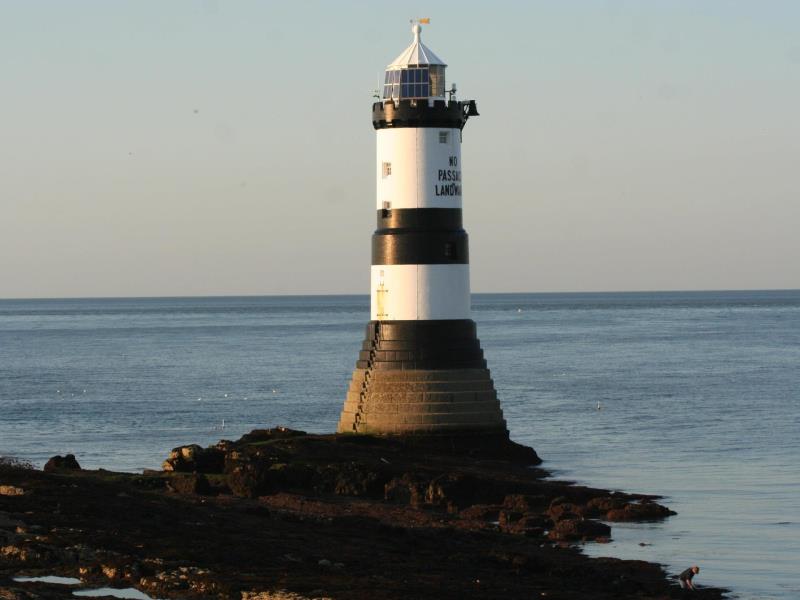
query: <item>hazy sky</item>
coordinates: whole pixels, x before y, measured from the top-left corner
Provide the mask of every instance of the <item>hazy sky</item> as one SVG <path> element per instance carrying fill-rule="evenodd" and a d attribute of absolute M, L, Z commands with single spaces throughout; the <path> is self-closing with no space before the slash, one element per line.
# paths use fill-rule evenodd
<path fill-rule="evenodd" d="M 800 288 L 800 3 L 795 1 L 573 2 L 146 2 L 0 0 L 0 297 L 368 293 L 370 236 L 374 228 L 374 134 L 370 118 L 371 95 L 386 64 L 410 44 L 409 18 L 431 17 L 422 39 L 449 64 L 448 82 L 457 81 L 461 98 L 476 98 L 481 115 L 466 126 L 463 147 L 465 224 L 469 233 L 473 291 L 553 291 Z"/>

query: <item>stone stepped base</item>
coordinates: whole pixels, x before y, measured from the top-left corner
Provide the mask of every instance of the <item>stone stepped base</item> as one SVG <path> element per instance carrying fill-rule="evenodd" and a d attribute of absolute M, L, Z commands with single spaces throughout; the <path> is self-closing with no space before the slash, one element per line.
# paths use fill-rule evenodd
<path fill-rule="evenodd" d="M 493 433 L 507 437 L 506 425 L 491 375 L 485 364 L 473 321 L 430 321 L 396 322 L 371 322 L 351 380 L 337 430 L 343 433 L 394 434 L 428 434 Z"/>

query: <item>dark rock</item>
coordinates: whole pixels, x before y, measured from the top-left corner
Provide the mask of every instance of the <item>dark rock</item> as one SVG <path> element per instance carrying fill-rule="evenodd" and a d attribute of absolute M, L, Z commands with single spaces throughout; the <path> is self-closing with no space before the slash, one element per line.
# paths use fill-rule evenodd
<path fill-rule="evenodd" d="M 219 474 L 223 472 L 225 465 L 225 452 L 216 447 L 203 448 L 195 443 L 190 445 L 174 448 L 162 466 L 164 471 L 187 472 L 193 472 L 213 474 Z"/>
<path fill-rule="evenodd" d="M 551 505 L 548 511 L 549 516 L 555 521 L 558 521 L 568 519 L 579 519 L 584 515 L 585 509 L 582 505 L 578 505 L 570 502 L 565 502 L 557 504 L 551 504 Z"/>
<path fill-rule="evenodd" d="M 43 468 L 44 472 L 71 471 L 78 471 L 82 470 L 78 462 L 73 454 L 68 454 L 62 457 L 61 455 L 54 456 L 47 461 Z"/>
<path fill-rule="evenodd" d="M 176 493 L 183 494 L 212 495 L 212 488 L 207 478 L 202 474 L 193 473 L 191 474 L 175 474 L 167 480 L 166 485 L 168 490 Z"/>
<path fill-rule="evenodd" d="M 379 497 L 385 494 L 386 477 L 365 465 L 353 462 L 339 464 L 332 464 L 322 469 L 321 474 L 323 487 L 337 495 Z"/>
<path fill-rule="evenodd" d="M 548 505 L 548 501 L 546 497 L 542 495 L 511 494 L 505 496 L 503 503 L 504 508 L 522 513 L 537 512 L 544 512 Z"/>
<path fill-rule="evenodd" d="M 424 502 L 425 496 L 426 484 L 413 475 L 406 472 L 402 477 L 392 479 L 384 485 L 384 499 L 387 501 L 411 506 L 418 509 Z"/>
<path fill-rule="evenodd" d="M 623 508 L 609 510 L 604 518 L 609 521 L 619 522 L 624 521 L 638 521 L 659 520 L 677 514 L 673 511 L 657 503 L 648 500 L 644 500 L 640 503 L 626 503 Z"/>
<path fill-rule="evenodd" d="M 294 430 L 283 426 L 279 426 L 274 428 L 254 430 L 240 438 L 236 443 L 237 445 L 250 444 L 297 437 L 308 436 L 306 432 L 298 430 Z M 229 444 L 231 442 L 225 441 Z"/>
<path fill-rule="evenodd" d="M 438 476 L 431 481 L 425 493 L 425 500 L 427 504 L 447 507 L 449 512 L 457 512 L 457 510 L 474 504 L 480 491 L 480 484 L 474 477 L 460 473 L 449 473 Z"/>
<path fill-rule="evenodd" d="M 227 485 L 234 495 L 247 498 L 254 498 L 267 491 L 264 470 L 254 465 L 245 463 L 237 466 L 232 469 L 227 473 L 226 480 Z"/>
<path fill-rule="evenodd" d="M 565 519 L 557 522 L 550 531 L 548 537 L 552 540 L 566 541 L 587 540 L 595 539 L 599 537 L 609 537 L 611 530 L 609 526 L 597 521 L 582 519 Z"/>
<path fill-rule="evenodd" d="M 316 481 L 319 475 L 317 471 L 308 465 L 301 463 L 290 462 L 292 463 L 278 463 L 270 465 L 266 478 L 268 481 L 278 486 L 296 489 L 311 489 L 316 486 Z"/>
<path fill-rule="evenodd" d="M 460 511 L 459 515 L 461 519 L 487 522 L 499 521 L 499 515 L 500 509 L 495 505 L 475 504 Z"/>
<path fill-rule="evenodd" d="M 229 489 L 237 496 L 252 498 L 261 495 L 272 493 L 279 489 L 293 489 L 309 491 L 324 491 L 342 493 L 348 491 L 356 491 L 357 484 L 350 480 L 346 482 L 337 479 L 341 474 L 337 468 L 321 469 L 321 472 L 302 462 L 289 463 L 272 461 L 278 457 L 257 451 L 249 454 L 232 450 L 225 458 L 226 483 Z M 347 482 L 351 483 L 352 489 L 347 487 Z M 374 492 L 380 493 L 376 486 Z M 354 475 L 351 479 L 358 480 Z"/>
<path fill-rule="evenodd" d="M 523 513 L 509 510 L 500 510 L 498 518 L 498 525 L 502 531 L 512 532 L 515 528 L 517 522 L 523 518 Z"/>
<path fill-rule="evenodd" d="M 624 508 L 626 501 L 620 498 L 616 498 L 611 496 L 603 496 L 590 499 L 586 504 L 585 516 L 596 517 L 604 516 L 608 511 L 618 509 Z"/>
<path fill-rule="evenodd" d="M 506 510 L 502 510 L 499 515 L 498 524 L 501 530 L 508 533 L 516 534 L 520 534 L 537 537 L 543 534 L 546 529 L 552 526 L 553 522 L 545 516 L 525 514 L 513 511 Z"/>
<path fill-rule="evenodd" d="M 308 590 L 332 589 L 332 596 L 364 600 L 399 598 L 504 600 L 510 598 L 558 597 L 567 600 L 590 598 L 633 600 L 678 597 L 677 585 L 657 566 L 641 562 L 589 558 L 569 546 L 581 539 L 608 540 L 608 528 L 594 521 L 564 518 L 578 510 L 626 509 L 644 515 L 660 512 L 640 497 L 546 479 L 545 471 L 511 460 L 491 458 L 488 445 L 483 455 L 446 446 L 439 452 L 393 437 L 311 435 L 265 430 L 245 438 L 251 441 L 222 442 L 213 448 L 226 458 L 224 476 L 195 472 L 132 474 L 90 471 L 68 478 L 35 470 L 4 470 L 0 461 L 1 482 L 30 492 L 18 497 L 0 497 L 0 517 L 25 516 L 24 529 L 0 528 L 0 590 L 13 573 L 79 574 L 86 585 L 134 586 L 154 598 L 287 598 L 316 596 Z M 258 501 L 223 496 L 212 499 L 167 493 L 167 482 L 174 491 L 196 493 L 205 478 L 217 494 L 226 480 L 237 496 L 258 497 Z M 179 453 L 179 468 L 196 468 L 203 449 Z M 704 588 L 693 594 L 699 598 L 722 600 L 722 591 Z M 42 584 L 29 584 L 25 597 L 47 591 Z M 60 588 L 46 598 L 62 598 L 72 591 Z M 442 507 L 460 509 L 457 516 L 443 515 Z M 554 525 L 548 514 L 551 510 L 562 519 Z M 543 544 L 548 528 L 554 541 Z M 335 493 L 358 495 L 358 501 Z M 248 590 L 271 590 L 253 596 Z M 504 530 L 492 523 L 502 521 Z"/>

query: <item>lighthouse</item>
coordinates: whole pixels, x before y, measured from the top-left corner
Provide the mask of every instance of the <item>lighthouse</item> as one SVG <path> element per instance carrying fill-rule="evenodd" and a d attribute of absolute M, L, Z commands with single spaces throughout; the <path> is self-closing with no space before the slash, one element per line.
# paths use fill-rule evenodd
<path fill-rule="evenodd" d="M 371 315 L 338 425 L 338 432 L 381 434 L 423 434 L 500 433 L 507 436 L 506 424 L 470 312 L 470 291 L 468 238 L 462 220 L 462 198 L 465 192 L 461 155 L 462 133 L 469 118 L 479 116 L 475 101 L 457 101 L 454 85 L 446 91 L 445 73 L 447 65 L 421 41 L 421 24 L 416 21 L 411 45 L 386 67 L 381 99 L 372 105 L 372 123 L 377 136 L 376 177 L 376 204 L 377 228 L 372 237 L 371 288 Z"/>

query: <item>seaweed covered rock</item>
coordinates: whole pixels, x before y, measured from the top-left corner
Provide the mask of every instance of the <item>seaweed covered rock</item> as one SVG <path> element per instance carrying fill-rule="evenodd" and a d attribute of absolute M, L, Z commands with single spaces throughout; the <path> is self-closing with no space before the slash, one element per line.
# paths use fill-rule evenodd
<path fill-rule="evenodd" d="M 389 502 L 407 505 L 417 508 L 424 504 L 427 485 L 420 477 L 410 473 L 404 473 L 402 476 L 393 478 L 384 485 L 384 499 Z"/>
<path fill-rule="evenodd" d="M 519 494 L 510 494 L 505 496 L 503 503 L 504 508 L 522 513 L 539 512 L 544 512 L 549 504 L 547 497 L 543 495 Z"/>
<path fill-rule="evenodd" d="M 586 505 L 586 516 L 595 517 L 603 517 L 610 511 L 624 508 L 627 502 L 624 499 L 611 496 L 603 496 L 590 499 Z"/>
<path fill-rule="evenodd" d="M 180 494 L 210 495 L 214 492 L 206 476 L 202 474 L 194 473 L 187 474 L 181 473 L 176 473 L 167 480 L 166 486 L 168 490 Z"/>
<path fill-rule="evenodd" d="M 569 541 L 586 540 L 591 540 L 609 536 L 611 532 L 611 527 L 600 522 L 587 519 L 572 518 L 570 519 L 563 519 L 555 523 L 547 536 L 552 540 Z"/>
<path fill-rule="evenodd" d="M 618 522 L 625 521 L 638 521 L 659 520 L 677 514 L 677 513 L 653 501 L 645 499 L 638 503 L 626 503 L 624 507 L 610 510 L 605 515 L 605 520 Z"/>
<path fill-rule="evenodd" d="M 545 531 L 553 525 L 553 521 L 543 515 L 539 515 L 527 513 L 522 513 L 509 510 L 501 510 L 498 519 L 498 525 L 501 531 L 514 534 L 520 534 L 530 536 L 539 536 L 544 535 Z"/>
<path fill-rule="evenodd" d="M 310 435 L 279 428 L 259 430 L 236 441 L 223 441 L 211 447 L 181 446 L 171 453 L 170 471 L 133 474 L 87 471 L 72 477 L 29 469 L 4 469 L 0 460 L 0 483 L 26 491 L 22 496 L 0 496 L 0 591 L 13 575 L 24 572 L 79 576 L 85 586 L 135 587 L 153 597 L 204 600 L 211 598 L 349 598 L 353 600 L 438 600 L 444 598 L 499 600 L 556 596 L 565 600 L 660 600 L 680 595 L 679 587 L 654 564 L 587 558 L 570 544 L 587 540 L 603 541 L 610 533 L 607 525 L 578 515 L 621 510 L 626 518 L 662 514 L 664 509 L 644 496 L 584 487 L 548 479 L 547 473 L 515 459 L 490 458 L 483 439 L 477 453 L 445 447 L 439 450 L 402 439 L 344 435 Z M 45 589 L 41 583 L 14 583 L 15 592 L 31 598 Z M 721 591 L 704 588 L 693 594 L 699 599 L 721 599 Z"/>

